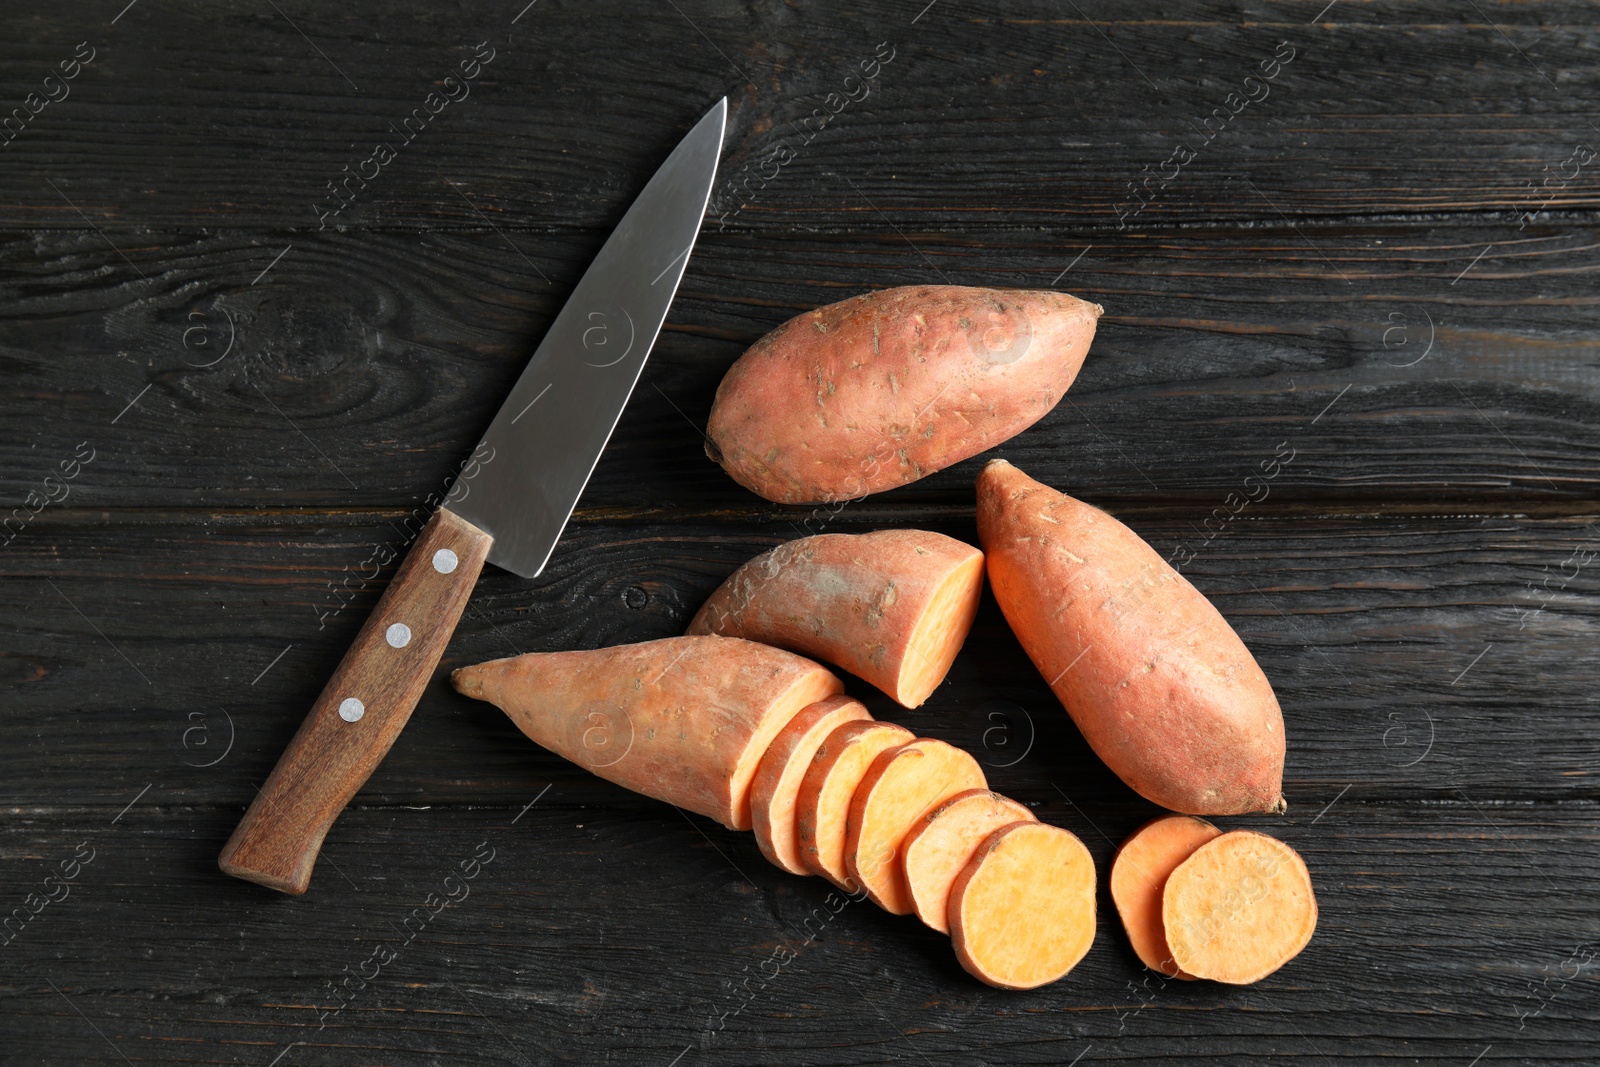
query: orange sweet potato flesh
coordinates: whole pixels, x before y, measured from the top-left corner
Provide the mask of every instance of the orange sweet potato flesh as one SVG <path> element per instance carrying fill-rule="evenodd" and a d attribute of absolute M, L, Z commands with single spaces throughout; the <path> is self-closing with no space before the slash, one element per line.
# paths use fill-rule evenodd
<path fill-rule="evenodd" d="M 872 292 L 799 315 L 762 337 L 730 368 L 719 387 L 707 427 L 707 451 L 737 482 L 771 501 L 794 504 L 849 500 L 903 485 L 993 447 L 1032 425 L 1058 403 L 1076 376 L 1089 347 L 1102 308 L 1062 293 L 950 286 L 911 286 Z"/>
<path fill-rule="evenodd" d="M 886 530 L 863 534 L 823 534 L 792 541 L 751 560 L 734 573 L 699 610 L 687 633 L 744 637 L 821 659 L 860 676 L 906 707 L 920 706 L 945 676 L 969 630 L 978 607 L 983 579 L 983 555 L 978 549 L 940 533 L 917 530 Z"/>
<path fill-rule="evenodd" d="M 1252 831 L 1231 831 L 1201 846 L 1170 874 L 1163 895 L 1163 922 L 1173 959 L 1182 970 L 1197 977 L 1232 984 L 1250 984 L 1273 973 L 1298 954 L 1310 940 L 1316 926 L 1317 908 L 1308 869 L 1294 849 L 1270 836 Z"/>
<path fill-rule="evenodd" d="M 902 848 L 906 885 L 916 914 L 925 924 L 942 933 L 948 933 L 948 901 L 953 882 L 991 832 L 1017 822 L 1037 822 L 1032 812 L 1020 803 L 985 789 L 970 789 L 954 795 L 923 816 L 906 836 Z"/>
<path fill-rule="evenodd" d="M 821 743 L 803 777 L 796 802 L 796 837 L 802 863 L 809 871 L 823 876 L 848 892 L 856 892 L 845 863 L 846 824 L 853 796 L 862 779 L 880 753 L 914 740 L 913 733 L 895 724 L 873 721 L 856 721 L 840 725 Z"/>
<path fill-rule="evenodd" d="M 774 737 L 802 709 L 842 690 L 842 682 L 820 664 L 785 651 L 734 638 L 695 635 L 587 651 L 536 653 L 482 663 L 453 672 L 452 683 L 463 694 L 497 704 L 533 741 L 616 784 L 715 819 L 734 830 L 751 828 L 750 787 L 760 760 Z"/>
<path fill-rule="evenodd" d="M 844 859 L 851 882 L 865 891 L 869 898 L 892 914 L 910 914 L 914 909 L 903 861 L 903 841 L 919 820 L 950 797 L 965 790 L 987 788 L 984 775 L 976 760 L 967 752 L 936 739 L 921 738 L 878 755 L 854 792 L 847 819 Z"/>
<path fill-rule="evenodd" d="M 1136 955 L 1148 967 L 1170 977 L 1192 980 L 1194 976 L 1180 970 L 1174 962 L 1166 939 L 1162 913 L 1164 888 L 1171 872 L 1201 846 L 1221 835 L 1222 831 L 1202 819 L 1185 815 L 1169 815 L 1150 821 L 1136 831 L 1118 850 L 1110 875 L 1110 892 Z"/>
<path fill-rule="evenodd" d="M 1171 811 L 1200 815 L 1283 811 L 1282 778 L 1285 744 L 1282 714 L 1272 688 L 1251 654 L 1217 609 L 1138 535 L 1106 513 L 1036 482 L 1004 460 L 993 460 L 979 474 L 977 518 L 993 593 L 1017 637 L 1095 752 L 1136 792 Z"/>
<path fill-rule="evenodd" d="M 1066 830 L 1040 823 L 1017 823 L 992 832 L 957 877 L 950 893 L 948 921 L 957 957 L 968 972 L 988 984 L 1007 989 L 1031 989 L 1060 979 L 1085 956 L 1095 936 L 1095 873 L 1092 858 L 1080 840 Z"/>
<path fill-rule="evenodd" d="M 817 750 L 832 731 L 845 722 L 871 720 L 864 705 L 847 696 L 836 694 L 802 710 L 779 732 L 762 757 L 752 783 L 751 794 L 752 826 L 760 850 L 773 864 L 790 873 L 804 876 L 812 873 L 801 861 L 796 832 L 796 805 L 802 779 Z"/>

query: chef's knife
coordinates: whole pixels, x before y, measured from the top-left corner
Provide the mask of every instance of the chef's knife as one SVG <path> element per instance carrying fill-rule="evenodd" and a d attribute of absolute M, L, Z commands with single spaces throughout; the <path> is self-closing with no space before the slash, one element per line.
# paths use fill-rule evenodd
<path fill-rule="evenodd" d="M 650 179 L 562 308 L 441 506 L 426 524 L 369 618 L 220 855 L 219 866 L 228 874 L 295 895 L 306 891 L 322 841 L 335 819 L 381 761 L 406 723 L 439 662 L 486 560 L 527 579 L 542 571 L 627 401 L 664 320 L 703 221 L 722 145 L 727 107 L 725 98 L 701 119 Z"/>

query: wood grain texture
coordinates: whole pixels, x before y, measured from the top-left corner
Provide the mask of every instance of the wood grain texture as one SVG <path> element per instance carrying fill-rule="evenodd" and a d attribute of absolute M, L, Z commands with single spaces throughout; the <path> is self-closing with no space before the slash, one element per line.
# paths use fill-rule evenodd
<path fill-rule="evenodd" d="M 0 677 L 0 1064 L 89 1064 L 1047 1064 L 1588 1065 L 1595 1059 L 1600 747 L 1595 692 L 1600 376 L 1593 282 L 1600 232 L 1593 10 L 1576 2 L 1201 2 L 1155 13 L 1131 0 L 833 4 L 803 0 L 386 4 L 114 3 L 101 10 L 10 7 L 0 14 L 0 119 L 88 42 L 96 55 L 0 149 Z M 626 793 L 535 748 L 499 713 L 435 683 L 325 845 L 317 892 L 291 902 L 219 874 L 214 857 L 393 575 L 389 562 L 465 458 L 543 331 L 643 181 L 710 102 L 730 94 L 723 180 L 661 340 L 550 568 L 531 582 L 487 569 L 442 664 L 677 634 L 715 586 L 750 556 L 803 533 L 922 525 L 972 542 L 972 462 L 832 514 L 759 502 L 703 458 L 701 432 L 717 381 L 746 345 L 792 315 L 871 288 L 930 282 L 1062 289 L 1106 306 L 1094 347 L 1066 403 L 999 452 L 1036 477 L 1111 510 L 1163 552 L 1196 551 L 1185 573 L 1218 604 L 1274 681 L 1288 723 L 1287 816 L 1256 821 L 1306 855 L 1324 917 L 1307 952 L 1257 988 L 1164 982 L 1136 966 L 1103 889 L 1113 845 L 1154 812 L 1094 759 L 987 600 L 947 683 L 913 713 L 846 679 L 877 715 L 972 750 L 996 788 L 1084 838 L 1102 874 L 1097 944 L 1065 983 L 1026 995 L 989 990 L 962 973 L 945 938 L 768 867 L 751 839 Z M 324 226 L 317 207 L 482 42 L 495 57 Z M 1214 115 L 1285 41 L 1292 50 L 1263 100 Z M 1281 446 L 1295 451 L 1260 502 L 1229 501 Z M 886 45 L 868 93 L 851 80 Z M 1172 175 L 1177 142 L 1199 150 Z"/>
<path fill-rule="evenodd" d="M 222 851 L 218 863 L 224 873 L 294 895 L 306 892 L 325 834 L 390 750 L 422 696 L 465 608 L 494 539 L 443 506 L 425 524 L 378 601 Z"/>
<path fill-rule="evenodd" d="M 1283 704 L 1289 742 L 1285 790 L 1294 819 L 1308 818 L 1343 787 L 1368 798 L 1449 800 L 1458 786 L 1504 800 L 1600 799 L 1593 735 L 1594 688 L 1586 669 L 1600 625 L 1600 525 L 1591 518 L 1316 515 L 1269 507 L 1246 511 L 1207 546 L 1195 531 L 1208 511 L 1137 513 L 1099 499 L 1166 555 L 1187 544 L 1197 555 L 1183 573 L 1214 601 L 1260 662 Z M 0 718 L 0 775 L 9 804 L 109 804 L 151 779 L 128 765 L 128 751 L 149 753 L 141 769 L 173 775 L 196 803 L 246 804 L 346 650 L 389 574 L 362 564 L 402 544 L 398 530 L 378 516 L 141 515 L 141 523 L 42 525 L 0 559 L 17 610 L 8 620 L 4 669 L 30 714 Z M 488 567 L 418 711 L 358 800 L 358 804 L 511 803 L 533 778 L 558 781 L 585 804 L 624 802 L 626 793 L 528 744 L 499 711 L 453 693 L 443 673 L 466 664 L 525 652 L 598 647 L 680 634 L 703 600 L 741 563 L 798 531 L 786 524 L 573 523 L 542 576 L 529 582 Z M 1134 797 L 1089 751 L 986 593 L 971 635 L 945 683 L 917 710 L 902 709 L 862 681 L 844 675 L 848 691 L 881 717 L 974 751 L 1002 793 L 1039 800 L 1077 782 L 1104 797 Z M 895 520 L 894 514 L 855 514 L 872 500 L 846 508 L 823 528 L 858 533 Z M 908 521 L 973 542 L 972 518 Z M 214 768 L 186 768 L 214 760 L 232 736 L 231 754 Z M 163 619 L 161 634 L 124 614 Z"/>
<path fill-rule="evenodd" d="M 704 0 L 642 8 L 625 0 L 543 1 L 512 25 L 520 7 L 272 8 L 186 1 L 134 9 L 115 24 L 10 15 L 0 50 L 5 100 L 17 105 L 87 37 L 99 51 L 61 102 L 47 105 L 5 150 L 9 174 L 0 218 L 30 226 L 135 233 L 144 227 L 245 225 L 317 230 L 315 206 L 385 138 L 398 152 L 334 224 L 361 229 L 482 225 L 482 217 L 545 228 L 605 227 L 711 99 L 730 96 L 729 143 L 713 217 L 732 212 L 732 225 L 778 231 L 880 225 L 879 209 L 900 225 L 1000 229 L 1049 225 L 1113 231 L 1135 184 L 1189 137 L 1198 153 L 1136 223 L 1149 231 L 1198 222 L 1253 222 L 1285 214 L 1327 222 L 1424 214 L 1517 216 L 1540 206 L 1556 225 L 1600 207 L 1592 176 L 1529 195 L 1582 142 L 1592 143 L 1593 56 L 1600 34 L 1586 5 L 1569 1 L 1452 5 L 1344 1 L 1318 19 L 1324 4 L 1224 0 L 1154 18 L 1138 0 L 1103 0 L 1075 9 L 1045 0 L 954 4 L 907 0 L 864 6 Z M 480 42 L 497 50 L 465 100 L 445 106 L 408 145 L 393 132 Z M 1194 130 L 1286 41 L 1295 52 L 1262 101 L 1245 107 L 1208 141 Z M 883 42 L 894 51 L 865 96 L 855 76 Z M 769 181 L 762 163 L 786 143 L 796 156 Z"/>
<path fill-rule="evenodd" d="M 1373 502 L 1566 501 L 1582 506 L 1600 499 L 1600 341 L 1590 272 L 1600 227 L 1535 240 L 1507 228 L 1378 229 L 1305 239 L 1268 219 L 1255 231 L 1099 241 L 1063 276 L 1088 241 L 1047 235 L 976 237 L 905 235 L 764 239 L 707 233 L 692 258 L 666 328 L 579 508 L 776 513 L 703 456 L 703 430 L 719 378 L 745 347 L 790 316 L 871 288 L 929 280 L 1012 287 L 1060 286 L 1107 308 L 1084 368 L 1064 401 L 1038 424 L 996 451 L 1051 484 L 1133 500 L 1219 501 L 1285 439 L 1302 455 L 1275 485 L 1276 494 Z M 570 235 L 523 244 L 549 284 L 495 233 L 303 238 L 258 286 L 249 284 L 288 236 L 167 237 L 157 294 L 143 284 L 108 284 L 89 264 L 117 265 L 93 235 L 12 236 L 0 254 L 18 272 L 4 290 L 18 314 L 0 325 L 0 356 L 13 384 L 11 431 L 0 442 L 0 500 L 15 510 L 84 442 L 97 451 L 63 502 L 75 506 L 398 506 L 441 491 L 470 452 L 599 241 Z M 967 507 L 980 456 L 871 502 Z"/>
<path fill-rule="evenodd" d="M 652 803 L 583 807 L 536 776 L 510 806 L 352 809 L 338 861 L 341 891 L 293 900 L 242 891 L 213 867 L 210 840 L 227 831 L 232 813 L 152 791 L 114 826 L 112 810 L 55 810 L 7 820 L 0 844 L 17 896 L 81 840 L 97 850 L 65 901 L 47 906 L 4 951 L 0 1014 L 12 1062 L 105 1064 L 132 1063 L 266 1064 L 293 1044 L 281 1064 L 593 1063 L 622 1046 L 631 1062 L 878 1064 L 898 1062 L 1064 1064 L 1094 1046 L 1081 1062 L 1157 1062 L 1165 1058 L 1302 1064 L 1467 1063 L 1492 1044 L 1480 1064 L 1584 1063 L 1592 1043 L 1595 991 L 1584 957 L 1600 940 L 1592 899 L 1600 889 L 1600 816 L 1593 802 L 1499 803 L 1480 795 L 1430 803 L 1339 800 L 1314 826 L 1260 817 L 1228 825 L 1268 827 L 1303 855 L 1315 879 L 1322 919 L 1308 951 L 1257 987 L 1166 981 L 1141 968 L 1109 907 L 1101 907 L 1094 947 L 1065 981 L 1027 994 L 990 990 L 961 971 L 947 937 L 766 864 L 751 837 Z M 1114 844 L 1144 820 L 1146 809 L 1076 793 L 1029 802 L 1040 819 L 1073 830 L 1092 851 L 1102 903 Z M 141 932 L 97 941 L 106 930 Z"/>

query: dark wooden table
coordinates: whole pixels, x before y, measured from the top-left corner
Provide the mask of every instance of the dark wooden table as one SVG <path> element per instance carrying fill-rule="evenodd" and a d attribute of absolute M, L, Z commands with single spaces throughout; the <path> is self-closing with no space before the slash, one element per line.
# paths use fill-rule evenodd
<path fill-rule="evenodd" d="M 1593 1064 L 1600 1060 L 1599 525 L 1599 29 L 1585 4 L 1262 2 L 1161 7 L 1115 0 L 800 2 L 548 0 L 461 4 L 102 0 L 90 5 L 9 4 L 1 20 L 1 450 L 4 715 L 0 720 L 0 886 L 10 920 L 0 952 L 0 1061 L 9 1064 L 1156 1064 Z M 747 344 L 793 314 L 873 287 L 932 282 L 1063 289 L 1105 305 L 1098 339 L 1068 400 L 996 454 L 1121 516 L 1160 549 L 1193 548 L 1188 574 L 1237 627 L 1278 689 L 1288 723 L 1287 816 L 1224 820 L 1276 832 L 1306 856 L 1322 906 L 1316 939 L 1299 959 L 1254 988 L 1163 982 L 1136 965 L 1102 887 L 1115 843 L 1154 811 L 1096 762 L 989 602 L 948 682 L 914 714 L 871 699 L 873 711 L 979 753 L 995 786 L 1084 838 L 1102 871 L 1100 935 L 1067 980 L 1027 994 L 970 980 L 941 936 L 860 903 L 833 914 L 825 885 L 771 869 L 749 838 L 593 779 L 525 741 L 498 711 L 449 692 L 443 670 L 491 657 L 670 636 L 737 563 L 801 530 L 924 526 L 971 539 L 974 460 L 824 517 L 754 499 L 702 456 L 701 431 L 718 377 Z M 723 93 L 732 105 L 722 182 L 665 331 L 565 539 L 538 580 L 486 572 L 436 680 L 392 753 L 331 834 L 310 893 L 294 900 L 221 876 L 215 856 L 381 590 L 407 514 L 443 487 L 612 225 L 686 127 Z M 330 192 L 475 52 L 480 73 L 346 204 Z M 446 908 L 406 920 L 472 857 L 489 858 Z M 1245 477 L 1289 453 L 1266 499 L 1236 507 Z"/>

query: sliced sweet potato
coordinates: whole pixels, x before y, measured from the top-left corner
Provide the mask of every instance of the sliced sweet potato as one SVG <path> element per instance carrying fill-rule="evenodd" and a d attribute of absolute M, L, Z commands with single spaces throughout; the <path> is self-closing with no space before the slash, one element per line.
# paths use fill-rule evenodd
<path fill-rule="evenodd" d="M 970 789 L 954 795 L 919 819 L 905 838 L 902 849 L 906 883 L 915 912 L 923 922 L 942 933 L 948 933 L 948 902 L 952 882 L 992 831 L 1016 822 L 1037 822 L 1035 815 L 1022 804 L 986 789 Z"/>
<path fill-rule="evenodd" d="M 1079 839 L 1064 829 L 1036 822 L 1012 824 L 992 832 L 957 877 L 950 892 L 948 922 L 957 957 L 968 972 L 988 984 L 1007 989 L 1031 989 L 1060 979 L 1085 956 L 1095 935 L 1095 872 L 1091 855 Z"/>
<path fill-rule="evenodd" d="M 688 627 L 689 634 L 713 633 L 755 640 L 827 661 L 860 676 L 906 707 L 918 707 L 945 677 L 976 615 L 983 582 L 983 555 L 977 548 L 942 534 L 921 530 L 894 529 L 861 534 L 824 534 L 788 542 L 743 564 L 706 602 Z"/>
<path fill-rule="evenodd" d="M 843 689 L 840 680 L 820 665 L 788 652 L 736 638 L 698 636 L 670 638 L 595 650 L 536 653 L 482 663 L 455 671 L 451 681 L 462 694 L 496 704 L 535 742 L 618 785 L 710 817 L 738 831 L 751 828 L 750 785 L 762 756 L 773 738 L 801 709 Z"/>
<path fill-rule="evenodd" d="M 1168 976 L 1192 981 L 1194 976 L 1180 970 L 1173 961 L 1162 920 L 1163 892 L 1170 873 L 1201 846 L 1221 835 L 1222 831 L 1203 819 L 1185 815 L 1169 815 L 1147 822 L 1125 841 L 1114 858 L 1110 878 L 1110 892 L 1136 955 L 1148 967 Z"/>
<path fill-rule="evenodd" d="M 894 914 L 909 914 L 914 910 L 902 858 L 903 840 L 919 820 L 950 797 L 965 790 L 986 788 L 986 778 L 976 760 L 966 752 L 937 739 L 921 738 L 878 755 L 851 797 L 843 859 L 852 883 L 864 890 L 875 903 Z"/>
<path fill-rule="evenodd" d="M 855 892 L 844 858 L 847 819 L 853 795 L 878 754 L 916 739 L 909 730 L 894 724 L 875 721 L 855 721 L 838 726 L 820 745 L 802 779 L 796 803 L 796 836 L 801 862 L 806 868 L 850 892 Z"/>
<path fill-rule="evenodd" d="M 760 850 L 773 864 L 790 873 L 804 876 L 812 873 L 801 861 L 796 834 L 796 803 L 802 779 L 823 741 L 844 722 L 870 720 L 871 716 L 860 702 L 842 694 L 827 698 L 802 710 L 779 733 L 762 757 L 752 783 L 751 802 L 753 829 Z"/>
<path fill-rule="evenodd" d="M 1232 984 L 1250 984 L 1273 973 L 1298 954 L 1310 940 L 1316 926 L 1317 908 L 1308 869 L 1294 849 L 1270 836 L 1252 831 L 1231 831 L 1203 845 L 1169 875 L 1163 895 L 1163 921 L 1173 960 L 1182 970 L 1194 976 Z"/>

